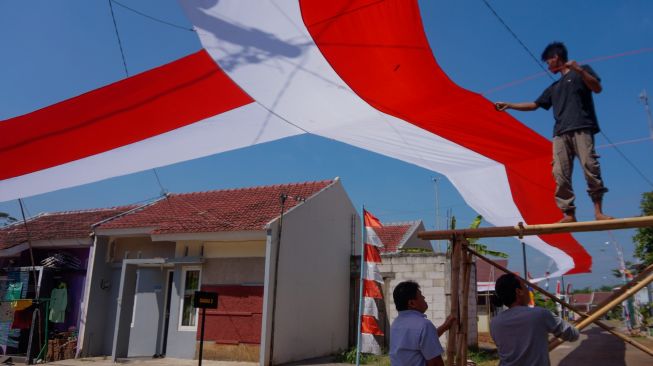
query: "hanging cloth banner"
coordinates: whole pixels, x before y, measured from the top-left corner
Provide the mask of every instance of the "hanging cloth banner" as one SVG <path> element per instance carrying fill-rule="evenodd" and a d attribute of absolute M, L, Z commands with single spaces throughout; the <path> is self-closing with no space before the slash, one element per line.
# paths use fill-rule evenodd
<path fill-rule="evenodd" d="M 14 199 L 91 182 L 301 134 L 310 133 L 388 156 L 443 174 L 456 187 L 468 205 L 495 226 L 556 222 L 562 215 L 553 201 L 555 186 L 551 173 L 551 142 L 505 113 L 497 113 L 490 101 L 453 83 L 438 65 L 425 35 L 416 0 L 259 1 L 254 11 L 248 1 L 226 0 L 208 3 L 202 0 L 186 0 L 178 2 L 194 26 L 204 50 L 170 63 L 51 106 L 0 122 L 0 160 L 13 163 L 0 166 L 0 200 Z M 586 250 L 569 233 L 525 237 L 523 242 L 554 259 L 558 269 L 551 276 L 590 272 L 592 261 Z"/>

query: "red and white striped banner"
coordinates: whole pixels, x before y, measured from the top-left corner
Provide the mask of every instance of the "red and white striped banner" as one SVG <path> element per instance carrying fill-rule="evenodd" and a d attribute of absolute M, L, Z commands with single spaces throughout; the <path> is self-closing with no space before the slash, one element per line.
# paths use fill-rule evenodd
<path fill-rule="evenodd" d="M 363 258 L 361 270 L 363 271 L 363 304 L 361 318 L 361 352 L 377 354 L 381 354 L 381 348 L 375 336 L 382 336 L 383 334 L 378 325 L 378 313 L 377 300 L 383 301 L 383 296 L 381 288 L 383 281 L 378 265 L 381 261 L 379 249 L 383 245 L 376 233 L 374 229 L 382 227 L 380 221 L 367 211 L 364 210 L 364 215 L 365 237 Z"/>

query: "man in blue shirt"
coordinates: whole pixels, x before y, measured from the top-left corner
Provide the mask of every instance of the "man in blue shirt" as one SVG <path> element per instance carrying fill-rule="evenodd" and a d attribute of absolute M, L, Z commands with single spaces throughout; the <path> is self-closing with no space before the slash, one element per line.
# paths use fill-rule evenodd
<path fill-rule="evenodd" d="M 406 281 L 397 285 L 393 292 L 394 303 L 399 313 L 398 317 L 393 321 L 390 332 L 390 359 L 393 366 L 436 366 L 444 365 L 442 357 L 443 349 L 438 338 L 451 327 L 455 319 L 453 316 L 449 316 L 445 322 L 437 329 L 426 317 L 425 312 L 428 308 L 425 298 L 421 293 L 418 283 L 411 281 Z"/>

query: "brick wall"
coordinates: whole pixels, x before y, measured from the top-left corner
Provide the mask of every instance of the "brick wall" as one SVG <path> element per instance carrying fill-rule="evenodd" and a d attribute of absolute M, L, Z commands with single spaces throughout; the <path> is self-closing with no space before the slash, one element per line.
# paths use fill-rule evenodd
<path fill-rule="evenodd" d="M 382 255 L 382 263 L 379 268 L 384 278 L 385 313 L 387 313 L 387 320 L 380 325 L 385 328 L 385 333 L 389 336 L 389 326 L 396 317 L 397 313 L 392 296 L 392 291 L 396 285 L 403 281 L 412 280 L 420 284 L 422 294 L 424 295 L 429 306 L 426 315 L 437 327 L 445 320 L 449 312 L 449 291 L 450 263 L 444 254 L 424 253 L 398 253 Z M 468 337 L 470 345 L 477 345 L 476 284 L 475 271 L 473 267 L 470 278 L 469 307 L 468 315 L 469 319 Z M 440 339 L 442 346 L 446 347 L 446 334 Z M 386 345 L 389 340 L 386 336 Z"/>

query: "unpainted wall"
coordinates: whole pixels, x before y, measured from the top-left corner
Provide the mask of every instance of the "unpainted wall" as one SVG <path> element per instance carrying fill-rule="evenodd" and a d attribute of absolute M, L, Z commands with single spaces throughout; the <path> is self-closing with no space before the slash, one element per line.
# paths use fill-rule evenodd
<path fill-rule="evenodd" d="M 266 259 L 266 282 L 264 291 L 264 304 L 261 364 L 270 365 L 270 345 L 273 339 L 273 364 L 277 364 L 332 354 L 346 349 L 348 345 L 348 321 L 350 268 L 349 264 L 352 245 L 357 240 L 351 231 L 356 229 L 352 222 L 357 213 L 339 181 L 314 197 L 285 214 L 280 245 L 279 274 L 274 323 L 274 337 L 271 337 L 272 327 L 274 261 L 277 245 L 278 222 L 272 225 Z"/>

